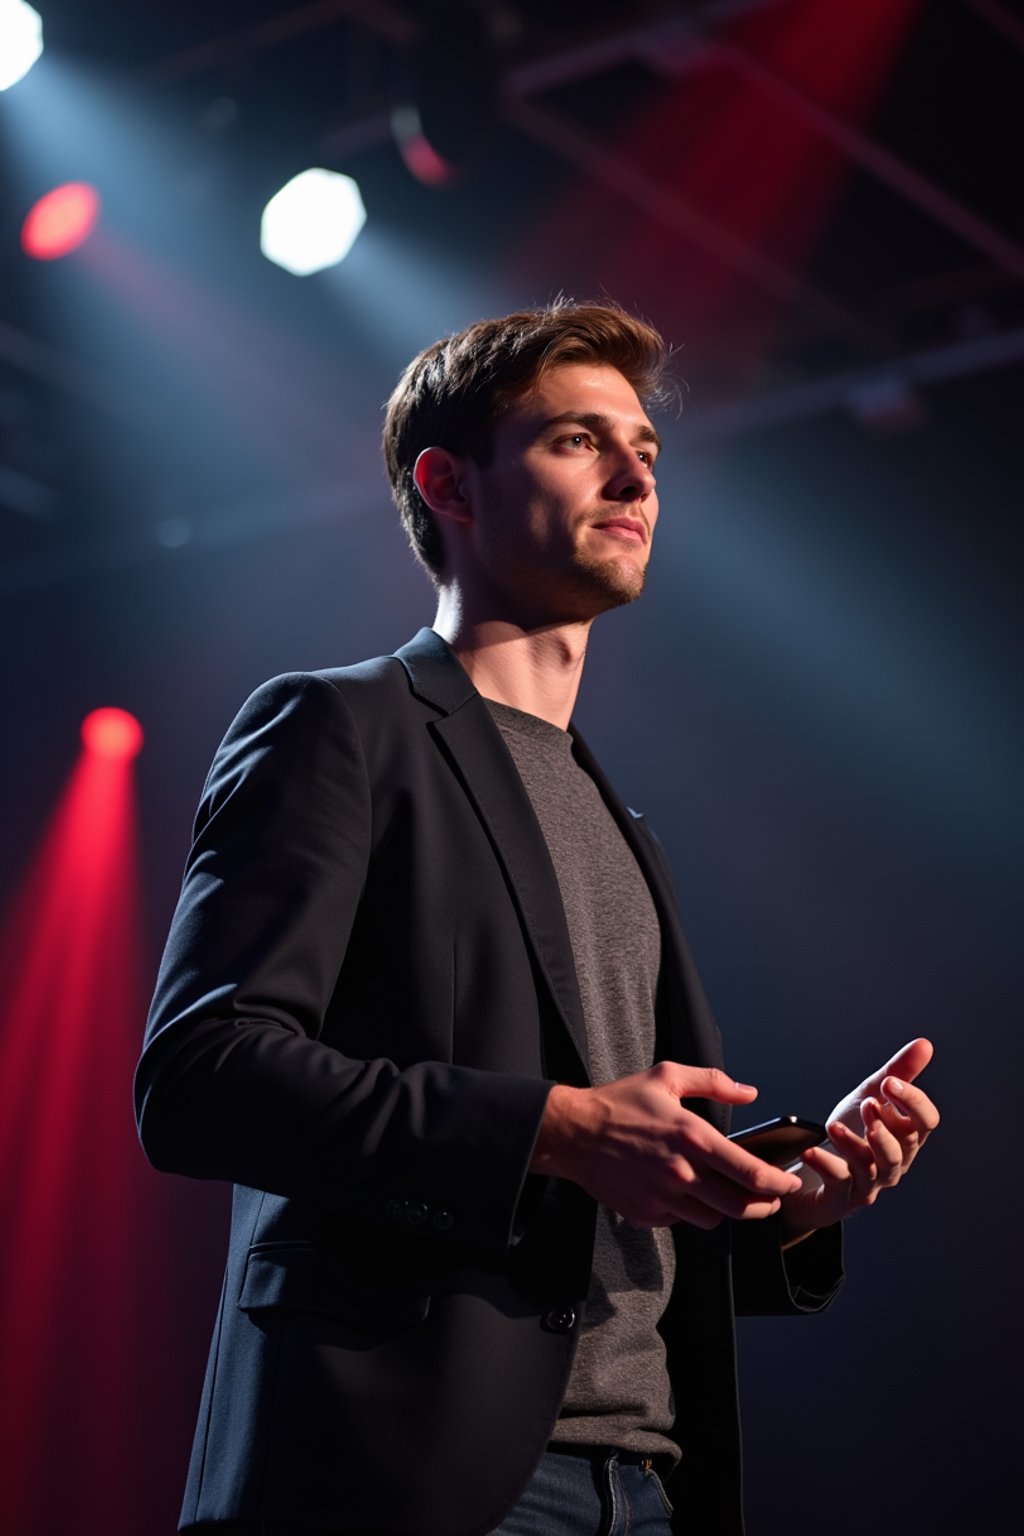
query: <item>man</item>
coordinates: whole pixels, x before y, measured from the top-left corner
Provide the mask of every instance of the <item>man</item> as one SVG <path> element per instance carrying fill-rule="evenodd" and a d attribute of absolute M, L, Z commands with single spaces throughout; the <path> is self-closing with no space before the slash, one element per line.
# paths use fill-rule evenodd
<path fill-rule="evenodd" d="M 659 441 L 644 405 L 660 391 L 666 348 L 653 330 L 610 305 L 559 305 L 473 326 L 410 363 L 388 407 L 384 449 L 400 512 L 439 595 L 436 622 L 395 655 L 347 668 L 272 680 L 243 707 L 211 767 L 138 1071 L 142 1142 L 157 1167 L 235 1183 L 231 1246 L 183 1514 L 183 1528 L 335 1536 L 472 1536 L 669 1530 L 669 1498 L 685 1532 L 741 1532 L 732 1310 L 817 1311 L 839 1286 L 838 1220 L 898 1180 L 938 1117 L 914 1080 L 932 1049 L 916 1040 L 836 1109 L 829 1146 L 806 1154 L 810 1180 L 771 1167 L 725 1139 L 728 1107 L 756 1096 L 724 1073 L 718 1038 L 682 935 L 664 857 L 569 726 L 593 618 L 640 595 L 658 513 L 654 471 Z"/>

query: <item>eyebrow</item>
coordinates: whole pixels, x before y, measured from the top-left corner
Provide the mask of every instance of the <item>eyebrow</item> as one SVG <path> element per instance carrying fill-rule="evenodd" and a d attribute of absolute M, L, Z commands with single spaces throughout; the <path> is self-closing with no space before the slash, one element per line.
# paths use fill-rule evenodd
<path fill-rule="evenodd" d="M 612 430 L 616 424 L 613 419 L 599 413 L 569 411 L 548 419 L 541 425 L 541 433 L 557 425 L 574 424 L 595 432 L 606 432 Z M 637 427 L 633 435 L 633 440 L 652 444 L 660 451 L 662 444 L 661 438 L 653 426 L 647 422 Z"/>

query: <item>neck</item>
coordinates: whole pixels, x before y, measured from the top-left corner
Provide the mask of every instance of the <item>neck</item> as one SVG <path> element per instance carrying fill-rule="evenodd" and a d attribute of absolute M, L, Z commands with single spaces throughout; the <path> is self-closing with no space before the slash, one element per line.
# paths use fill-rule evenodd
<path fill-rule="evenodd" d="M 531 627 L 508 620 L 493 618 L 474 618 L 467 613 L 456 589 L 441 589 L 433 629 L 450 644 L 477 689 L 484 697 L 540 717 L 562 729 L 567 729 L 575 704 L 585 658 L 591 620 Z"/>

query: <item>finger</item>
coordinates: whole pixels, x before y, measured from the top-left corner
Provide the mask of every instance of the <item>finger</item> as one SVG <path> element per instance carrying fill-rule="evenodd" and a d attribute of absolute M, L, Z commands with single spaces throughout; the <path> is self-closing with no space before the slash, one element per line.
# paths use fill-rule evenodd
<path fill-rule="evenodd" d="M 918 1131 L 925 1136 L 937 1127 L 940 1121 L 939 1111 L 929 1097 L 920 1089 L 894 1075 L 889 1074 L 883 1080 L 881 1086 L 883 1092 L 894 1107 L 913 1122 Z"/>
<path fill-rule="evenodd" d="M 914 1120 L 902 1109 L 897 1100 L 882 1096 L 880 1092 L 872 1101 L 888 1127 L 901 1138 L 911 1133 L 917 1134 L 917 1126 Z"/>
<path fill-rule="evenodd" d="M 807 1150 L 804 1156 L 806 1164 L 824 1180 L 831 1184 L 840 1184 L 853 1178 L 850 1163 L 836 1152 L 830 1151 L 822 1144 Z"/>
<path fill-rule="evenodd" d="M 706 1230 L 713 1230 L 726 1218 L 723 1212 L 695 1197 L 686 1197 L 676 1203 L 672 1210 L 666 1213 L 668 1219 L 652 1224 L 659 1225 L 673 1225 L 681 1220 Z M 763 1202 L 752 1202 L 744 1212 L 734 1219 L 746 1220 L 763 1219 L 777 1213 L 780 1207 L 779 1201 Z"/>
<path fill-rule="evenodd" d="M 876 1072 L 865 1079 L 851 1097 L 858 1099 L 880 1092 L 882 1083 L 887 1076 L 891 1075 L 907 1082 L 912 1081 L 924 1068 L 932 1058 L 933 1048 L 930 1041 L 920 1037 L 907 1043 Z"/>
<path fill-rule="evenodd" d="M 896 1139 L 904 1151 L 904 1155 L 911 1151 L 916 1152 L 922 1137 L 913 1120 L 888 1101 L 880 1099 L 868 1100 L 875 1108 L 861 1115 L 866 1128 L 875 1121 L 880 1121 Z"/>
<path fill-rule="evenodd" d="M 739 1214 L 732 1219 L 744 1221 L 757 1220 L 763 1220 L 778 1213 L 781 1208 L 782 1202 L 778 1198 L 769 1202 L 762 1199 L 753 1199 L 747 1202 Z"/>
<path fill-rule="evenodd" d="M 750 1192 L 729 1179 L 707 1169 L 702 1170 L 697 1177 L 690 1164 L 683 1164 L 685 1172 L 682 1176 L 685 1182 L 681 1195 L 686 1200 L 697 1200 L 718 1214 L 733 1219 L 762 1219 L 777 1212 L 780 1205 L 780 1197 Z"/>
<path fill-rule="evenodd" d="M 771 1165 L 709 1127 L 710 1134 L 705 1149 L 706 1166 L 749 1193 L 769 1199 L 795 1192 L 801 1187 L 799 1176 Z"/>
<path fill-rule="evenodd" d="M 673 1226 L 680 1222 L 687 1222 L 706 1231 L 714 1230 L 724 1218 L 720 1213 L 711 1210 L 696 1200 L 683 1199 L 674 1210 L 667 1208 L 649 1217 L 627 1217 L 629 1224 L 641 1229 L 647 1229 Z"/>
<path fill-rule="evenodd" d="M 882 1116 L 881 1109 L 876 1100 L 866 1100 L 863 1108 L 869 1145 L 874 1155 L 877 1166 L 876 1182 L 881 1187 L 888 1187 L 896 1183 L 905 1166 L 909 1166 L 917 1150 L 917 1132 L 911 1131 L 905 1142 L 890 1130 Z"/>
<path fill-rule="evenodd" d="M 934 1052 L 933 1044 L 925 1037 L 919 1037 L 909 1042 L 888 1061 L 877 1076 L 880 1081 L 890 1074 L 909 1083 L 920 1074 L 932 1059 Z"/>
<path fill-rule="evenodd" d="M 829 1152 L 823 1145 L 809 1149 L 804 1158 L 807 1163 L 821 1179 L 824 1187 L 818 1195 L 835 1194 L 841 1208 L 852 1208 L 857 1196 L 857 1188 L 854 1176 L 854 1163 L 835 1152 Z M 869 1176 L 873 1163 L 865 1171 Z"/>
<path fill-rule="evenodd" d="M 708 1098 L 719 1102 L 733 1104 L 746 1104 L 756 1098 L 758 1090 L 752 1085 L 739 1082 L 720 1069 L 695 1067 L 672 1062 L 658 1062 L 653 1070 L 656 1077 L 667 1090 L 680 1099 L 690 1097 Z"/>
<path fill-rule="evenodd" d="M 846 1210 L 852 1211 L 874 1202 L 881 1188 L 897 1181 L 902 1165 L 898 1158 L 894 1170 L 886 1159 L 883 1167 L 872 1143 L 856 1135 L 840 1124 L 835 1127 L 836 1139 L 840 1149 L 839 1155 L 830 1154 L 819 1148 L 826 1161 L 815 1163 L 815 1170 L 820 1172 L 836 1197 L 841 1200 Z"/>
<path fill-rule="evenodd" d="M 877 1174 L 876 1156 L 873 1146 L 866 1138 L 858 1136 L 845 1123 L 838 1121 L 828 1127 L 830 1139 L 836 1149 L 836 1155 L 850 1167 L 851 1174 L 860 1174 L 862 1182 L 871 1182 Z M 825 1149 L 809 1149 L 815 1151 Z"/>

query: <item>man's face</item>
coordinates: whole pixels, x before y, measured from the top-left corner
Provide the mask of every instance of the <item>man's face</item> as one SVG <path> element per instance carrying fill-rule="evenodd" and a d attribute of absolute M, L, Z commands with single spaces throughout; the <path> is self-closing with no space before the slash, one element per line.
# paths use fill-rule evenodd
<path fill-rule="evenodd" d="M 462 575 L 468 596 L 493 604 L 494 614 L 531 625 L 588 620 L 604 610 L 635 599 L 642 591 L 658 509 L 653 466 L 660 442 L 632 387 L 618 371 L 606 365 L 580 363 L 552 369 L 531 394 L 514 404 L 498 423 L 491 462 L 482 467 L 465 460 L 462 486 L 473 507 L 471 557 Z"/>

